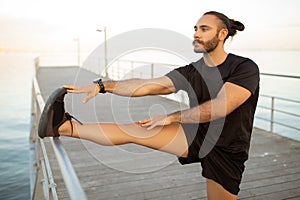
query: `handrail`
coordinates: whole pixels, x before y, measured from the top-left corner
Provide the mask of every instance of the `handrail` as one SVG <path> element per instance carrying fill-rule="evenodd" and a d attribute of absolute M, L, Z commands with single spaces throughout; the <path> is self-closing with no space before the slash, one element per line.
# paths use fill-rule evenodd
<path fill-rule="evenodd" d="M 59 166 L 61 170 L 64 181 L 70 197 L 73 200 L 77 199 L 79 200 L 83 200 L 87 199 L 85 194 L 80 184 L 79 180 L 71 163 L 67 155 L 67 154 L 62 145 L 62 143 L 59 138 L 50 138 L 51 143 L 53 147 Z M 56 188 L 55 190 L 56 185 L 54 182 L 49 161 L 44 143 L 44 140 L 39 138 L 44 157 L 44 161 L 46 166 L 49 183 L 49 187 L 50 187 L 52 191 L 53 199 L 57 199 Z M 44 101 L 42 97 L 36 77 L 34 77 L 33 82 L 34 89 L 36 97 L 37 102 L 40 110 L 44 110 L 43 109 L 45 105 Z M 44 191 L 46 195 L 48 193 Z M 45 197 L 46 200 L 49 197 Z"/>
<path fill-rule="evenodd" d="M 300 79 L 300 76 L 290 75 L 277 74 L 267 73 L 260 73 L 261 75 L 272 76 L 286 78 L 291 78 Z"/>
<path fill-rule="evenodd" d="M 56 138 L 55 139 L 51 138 L 51 142 L 54 149 L 55 154 L 58 161 L 63 178 L 65 183 L 68 190 L 69 195 L 72 200 L 83 200 L 87 199 L 85 194 L 82 188 L 78 178 L 72 165 L 69 159 L 65 150 L 62 145 L 62 143 L 60 139 Z"/>
<path fill-rule="evenodd" d="M 290 112 L 280 109 L 276 108 L 275 103 L 276 100 L 286 101 L 287 102 L 300 104 L 300 101 L 284 98 L 267 95 L 260 95 L 261 97 L 270 98 L 271 100 L 271 106 L 269 107 L 261 105 L 258 105 L 257 107 L 262 109 L 270 111 L 270 118 L 267 118 L 255 115 L 257 116 L 254 116 L 258 119 L 265 121 L 270 122 L 270 131 L 273 132 L 275 124 L 292 129 L 298 131 L 300 131 L 300 128 L 293 126 L 289 124 L 286 124 L 275 120 L 275 113 L 281 113 L 290 116 L 298 118 L 300 118 L 300 115 L 297 113 Z"/>
<path fill-rule="evenodd" d="M 43 170 L 44 180 L 45 181 L 43 185 L 44 187 L 44 193 L 47 200 L 47 197 L 49 197 L 48 187 L 51 189 L 52 195 L 54 200 L 58 200 L 56 189 L 56 185 L 53 178 L 52 172 L 46 150 L 45 145 L 43 140 L 39 139 L 41 146 L 44 158 L 44 159 L 41 160 L 42 168 L 46 168 L 47 174 L 45 172 L 45 169 Z M 46 184 L 49 183 L 49 185 Z M 45 163 L 45 167 L 44 165 Z M 47 175 L 47 178 L 46 176 Z"/>
<path fill-rule="evenodd" d="M 272 100 L 271 101 L 270 107 L 259 105 L 256 107 L 266 110 L 270 111 L 270 117 L 268 118 L 263 117 L 259 116 L 256 115 L 255 118 L 265 121 L 270 122 L 270 127 L 269 129 L 272 133 L 274 130 L 274 124 L 279 125 L 293 130 L 300 131 L 300 128 L 297 127 L 290 124 L 280 122 L 275 120 L 275 114 L 278 113 L 284 114 L 295 118 L 300 118 L 299 114 L 292 111 L 288 111 L 281 109 L 277 108 L 275 102 L 279 100 L 284 101 L 290 103 L 294 103 L 300 105 L 300 101 L 281 97 L 279 97 L 268 95 L 261 94 L 260 97 L 264 98 L 268 98 Z M 283 78 L 298 79 L 300 80 L 300 76 L 290 75 L 278 74 L 264 73 L 260 73 L 260 75 L 267 76 L 271 76 Z"/>
<path fill-rule="evenodd" d="M 286 98 L 275 96 L 261 94 L 260 96 L 265 97 L 273 98 L 271 97 L 273 97 L 279 100 L 282 100 L 294 103 L 300 103 L 300 101 Z"/>
<path fill-rule="evenodd" d="M 56 185 L 53 178 L 52 172 L 49 161 L 44 141 L 38 138 L 39 145 L 39 149 L 36 144 L 35 146 L 37 135 L 36 129 L 35 129 L 37 121 L 37 104 L 41 106 L 38 107 L 42 108 L 44 107 L 44 103 L 39 91 L 36 87 L 35 81 L 33 79 L 32 90 L 32 116 L 34 116 L 31 121 L 32 125 L 30 139 L 31 137 L 31 149 L 33 153 L 31 163 L 35 169 L 35 174 L 32 174 L 33 182 L 31 182 L 32 191 L 31 192 L 31 199 L 39 198 L 41 197 L 37 194 L 39 189 L 43 190 L 44 199 L 49 200 L 49 199 L 58 200 L 56 189 Z M 37 184 L 39 179 L 37 174 L 41 174 L 40 182 L 42 187 L 43 188 L 39 188 Z M 52 198 L 50 198 L 49 189 L 51 190 Z M 38 169 L 41 169 L 40 173 L 38 173 Z M 40 156 L 39 153 L 37 153 L 40 152 Z M 38 163 L 39 160 L 39 165 Z"/>

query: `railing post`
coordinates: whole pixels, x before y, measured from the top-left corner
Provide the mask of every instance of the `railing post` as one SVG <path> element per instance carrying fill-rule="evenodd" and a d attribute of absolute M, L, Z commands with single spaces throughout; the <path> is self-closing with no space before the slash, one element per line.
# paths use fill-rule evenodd
<path fill-rule="evenodd" d="M 41 58 L 37 57 L 34 59 L 35 67 L 35 72 L 37 72 L 39 67 L 40 67 L 40 59 Z"/>
<path fill-rule="evenodd" d="M 31 111 L 31 122 L 30 141 L 30 196 L 31 198 L 29 199 L 35 199 L 33 198 L 34 194 L 34 190 L 36 186 L 36 183 L 38 171 L 38 167 L 39 162 L 37 162 L 37 146 L 35 134 L 35 127 L 36 121 L 37 109 L 35 99 L 35 95 L 34 88 L 32 85 L 32 92 Z"/>
<path fill-rule="evenodd" d="M 130 61 L 131 65 L 131 78 L 134 78 L 134 62 L 132 61 Z"/>
<path fill-rule="evenodd" d="M 274 124 L 274 104 L 275 98 L 273 97 L 271 97 L 271 112 L 270 127 L 270 131 L 273 132 Z"/>
<path fill-rule="evenodd" d="M 154 76 L 154 63 L 151 63 L 151 77 L 153 80 Z"/>
<path fill-rule="evenodd" d="M 120 79 L 120 68 L 119 63 L 118 61 L 117 70 L 117 75 L 119 81 Z"/>

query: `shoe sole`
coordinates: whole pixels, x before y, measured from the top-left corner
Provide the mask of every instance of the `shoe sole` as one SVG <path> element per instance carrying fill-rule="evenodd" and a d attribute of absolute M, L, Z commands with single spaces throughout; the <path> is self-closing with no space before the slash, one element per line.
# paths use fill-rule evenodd
<path fill-rule="evenodd" d="M 60 97 L 65 94 L 67 93 L 66 89 L 63 87 L 55 90 L 49 97 L 46 102 L 42 113 L 39 122 L 38 129 L 38 133 L 39 137 L 43 139 L 45 137 L 50 136 L 46 134 L 49 132 L 49 128 L 50 126 L 52 130 L 50 131 L 53 132 L 51 136 L 57 137 L 60 135 L 55 135 L 52 125 L 53 123 L 53 106 L 58 97 Z"/>

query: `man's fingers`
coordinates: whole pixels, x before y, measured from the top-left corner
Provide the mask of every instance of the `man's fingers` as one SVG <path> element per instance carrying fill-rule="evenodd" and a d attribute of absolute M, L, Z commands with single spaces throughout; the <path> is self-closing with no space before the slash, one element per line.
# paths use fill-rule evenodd
<path fill-rule="evenodd" d="M 156 127 L 157 125 L 155 123 L 151 125 L 146 129 L 149 130 L 150 130 Z"/>
<path fill-rule="evenodd" d="M 70 90 L 73 90 L 75 86 L 69 85 L 64 85 L 63 87 Z"/>
<path fill-rule="evenodd" d="M 146 127 L 147 130 L 150 130 L 156 127 L 157 125 L 158 127 L 158 122 L 154 122 L 150 119 L 145 119 L 147 120 L 143 120 L 138 123 L 140 123 L 142 127 Z"/>
<path fill-rule="evenodd" d="M 86 103 L 93 97 L 91 96 L 86 96 L 83 100 L 83 101 L 81 102 Z"/>
<path fill-rule="evenodd" d="M 142 128 L 143 127 L 147 127 L 151 125 L 153 123 L 151 122 L 147 122 L 145 123 L 141 123 Z"/>
<path fill-rule="evenodd" d="M 143 120 L 139 121 L 140 124 L 143 124 L 148 123 L 152 121 L 151 118 L 150 118 Z"/>
<path fill-rule="evenodd" d="M 68 93 L 76 93 L 76 87 L 71 85 L 65 85 L 62 87 L 66 88 Z"/>
<path fill-rule="evenodd" d="M 95 84 L 92 85 L 82 86 L 63 85 L 65 86 L 63 87 L 66 88 L 68 93 L 78 94 L 85 93 L 86 93 L 87 96 L 82 100 L 83 103 L 87 103 L 90 99 L 97 95 L 98 91 L 97 93 L 95 89 Z"/>
<path fill-rule="evenodd" d="M 80 87 L 68 85 L 66 85 L 63 87 L 67 89 L 67 92 L 74 93 L 78 93 L 80 89 Z"/>
<path fill-rule="evenodd" d="M 85 92 L 82 88 L 83 87 L 72 86 L 69 88 L 67 88 L 67 92 L 70 93 L 78 94 L 82 93 L 86 93 Z"/>

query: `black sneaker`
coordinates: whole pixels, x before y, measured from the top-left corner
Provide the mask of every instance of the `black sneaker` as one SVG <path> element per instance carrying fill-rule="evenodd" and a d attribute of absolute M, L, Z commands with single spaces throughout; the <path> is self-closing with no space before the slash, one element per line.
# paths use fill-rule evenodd
<path fill-rule="evenodd" d="M 49 97 L 46 103 L 40 118 L 38 129 L 38 134 L 40 138 L 49 137 L 59 137 L 58 129 L 60 125 L 61 125 L 66 121 L 70 119 L 70 117 L 65 115 L 64 101 L 64 97 L 66 93 L 67 95 L 67 90 L 63 87 L 55 90 Z"/>

